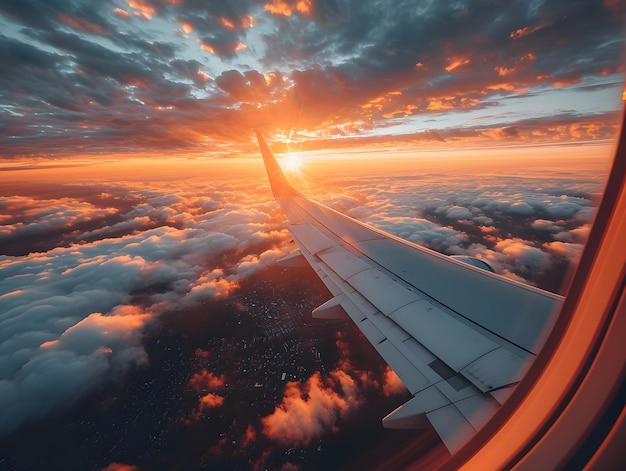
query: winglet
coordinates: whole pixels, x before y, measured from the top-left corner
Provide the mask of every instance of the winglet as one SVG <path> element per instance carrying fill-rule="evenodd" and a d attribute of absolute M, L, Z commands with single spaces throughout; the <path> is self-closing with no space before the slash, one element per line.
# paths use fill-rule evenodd
<path fill-rule="evenodd" d="M 259 131 L 255 130 L 259 144 L 260 149 L 264 160 L 265 167 L 267 172 L 274 197 L 276 198 L 292 196 L 297 194 L 296 190 L 290 185 L 283 173 L 278 163 L 276 158 L 270 150 L 264 138 L 263 134 Z"/>

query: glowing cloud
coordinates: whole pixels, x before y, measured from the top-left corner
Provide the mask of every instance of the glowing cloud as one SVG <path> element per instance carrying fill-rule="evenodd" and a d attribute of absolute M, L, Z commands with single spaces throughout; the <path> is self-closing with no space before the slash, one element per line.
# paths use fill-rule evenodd
<path fill-rule="evenodd" d="M 139 471 L 139 468 L 137 466 L 124 464 L 116 462 L 113 462 L 101 470 L 102 471 Z"/>
<path fill-rule="evenodd" d="M 195 373 L 190 380 L 187 386 L 196 390 L 196 391 L 209 390 L 220 388 L 225 385 L 225 380 L 224 375 L 217 376 L 213 373 L 204 369 L 199 373 Z"/>
<path fill-rule="evenodd" d="M 449 59 L 448 64 L 444 69 L 448 72 L 450 72 L 455 69 L 462 66 L 470 63 L 470 59 L 465 57 L 455 57 L 457 58 L 453 58 Z"/>
<path fill-rule="evenodd" d="M 204 411 L 208 409 L 219 407 L 223 405 L 224 399 L 222 396 L 212 393 L 208 393 L 200 398 L 199 402 L 200 410 Z"/>
<path fill-rule="evenodd" d="M 383 394 L 388 397 L 392 396 L 406 393 L 407 389 L 395 372 L 387 365 L 383 378 Z"/>
<path fill-rule="evenodd" d="M 303 385 L 296 382 L 287 383 L 284 393 L 283 401 L 272 414 L 262 419 L 263 433 L 270 438 L 284 444 L 307 445 L 325 431 L 334 428 L 338 419 L 351 409 L 350 398 L 344 398 L 321 380 L 321 375 L 317 372 Z"/>
<path fill-rule="evenodd" d="M 516 30 L 510 33 L 509 37 L 515 40 L 531 34 L 542 29 L 551 25 L 551 22 L 545 22 L 532 26 L 527 26 Z"/>
<path fill-rule="evenodd" d="M 128 6 L 138 11 L 132 13 L 142 17 L 149 20 L 157 13 L 157 9 L 150 2 L 146 0 L 127 0 Z"/>
<path fill-rule="evenodd" d="M 264 9 L 269 12 L 276 15 L 290 16 L 294 10 L 295 11 L 305 14 L 310 14 L 312 7 L 312 0 L 273 0 L 272 3 L 267 3 L 264 5 Z"/>

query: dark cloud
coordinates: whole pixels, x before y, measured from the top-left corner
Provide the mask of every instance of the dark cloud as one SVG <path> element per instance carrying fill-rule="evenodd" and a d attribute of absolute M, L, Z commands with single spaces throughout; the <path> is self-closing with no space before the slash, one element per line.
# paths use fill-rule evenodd
<path fill-rule="evenodd" d="M 295 130 L 310 147 L 323 148 L 326 136 L 360 139 L 365 131 L 395 126 L 405 119 L 503 106 L 508 95 L 531 98 L 557 88 L 588 90 L 598 94 L 618 72 L 621 21 L 609 5 L 599 2 L 507 2 L 506 8 L 485 0 L 447 3 L 320 1 L 249 1 L 230 3 L 135 1 L 116 9 L 112 5 L 80 1 L 52 2 L 28 0 L 0 3 L 0 17 L 19 28 L 2 36 L 0 86 L 3 107 L 0 111 L 1 135 L 6 157 L 76 154 L 128 153 L 177 148 L 181 153 L 218 152 L 220 145 L 231 145 L 231 153 L 249 150 L 249 127 L 259 127 L 282 135 Z M 410 132 L 416 141 L 437 142 L 449 139 L 489 141 L 543 139 L 528 131 L 529 118 L 513 117 L 493 133 L 490 128 L 437 126 Z M 602 137 L 614 136 L 616 122 L 606 108 L 601 119 Z M 582 110 L 576 118 L 590 123 L 592 113 Z M 560 134 L 566 140 L 579 140 L 587 136 Z M 566 112 L 553 117 L 555 122 L 569 120 Z M 617 93 L 615 83 L 606 93 Z"/>

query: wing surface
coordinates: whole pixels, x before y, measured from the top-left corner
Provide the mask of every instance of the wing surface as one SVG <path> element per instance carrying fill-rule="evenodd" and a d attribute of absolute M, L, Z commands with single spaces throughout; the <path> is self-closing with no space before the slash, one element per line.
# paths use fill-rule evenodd
<path fill-rule="evenodd" d="M 359 222 L 297 192 L 287 181 L 261 133 L 256 132 L 273 193 L 289 221 L 289 229 L 300 251 L 289 256 L 284 264 L 294 266 L 306 259 L 334 297 L 313 311 L 314 317 L 325 318 L 349 317 L 400 378 L 413 397 L 383 419 L 383 425 L 392 428 L 419 428 L 433 426 L 450 452 L 456 451 L 480 429 L 503 402 L 527 369 L 549 331 L 562 300 L 559 296 L 505 278 L 411 243 Z"/>

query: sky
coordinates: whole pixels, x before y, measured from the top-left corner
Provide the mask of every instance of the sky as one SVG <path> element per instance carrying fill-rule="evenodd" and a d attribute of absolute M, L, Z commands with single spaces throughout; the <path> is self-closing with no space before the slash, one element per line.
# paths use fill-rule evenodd
<path fill-rule="evenodd" d="M 4 160 L 90 157 L 150 156 L 229 157 L 256 152 L 252 129 L 259 128 L 284 151 L 359 147 L 412 148 L 582 142 L 614 138 L 621 104 L 623 71 L 620 67 L 622 14 L 617 0 L 454 1 L 243 0 L 235 2 L 184 0 L 120 0 L 97 2 L 74 0 L 1 0 L 0 5 L 0 150 Z"/>

